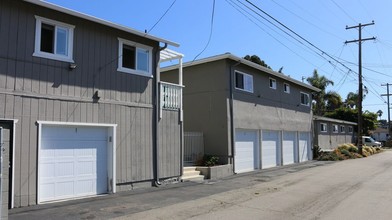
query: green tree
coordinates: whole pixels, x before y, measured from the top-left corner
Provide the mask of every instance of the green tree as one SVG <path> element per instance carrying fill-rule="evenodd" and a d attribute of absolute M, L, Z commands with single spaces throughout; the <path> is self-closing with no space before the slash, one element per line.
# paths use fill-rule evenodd
<path fill-rule="evenodd" d="M 315 87 L 320 89 L 321 91 L 315 94 L 314 93 L 313 100 L 315 101 L 315 105 L 313 105 L 313 110 L 315 114 L 320 116 L 324 114 L 326 108 L 325 104 L 326 88 L 329 85 L 334 85 L 333 81 L 332 81 L 328 79 L 324 76 L 320 76 L 317 71 L 318 70 L 314 69 L 312 77 L 307 77 L 307 82 L 311 85 Z"/>
<path fill-rule="evenodd" d="M 357 123 L 358 121 L 358 111 L 357 109 L 345 108 L 340 108 L 330 112 L 326 113 L 325 116 L 331 118 L 337 119 L 354 122 Z M 369 134 L 370 131 L 376 129 L 377 123 L 377 113 L 373 113 L 368 111 L 364 111 L 362 115 L 363 121 L 363 125 L 362 134 Z"/>
<path fill-rule="evenodd" d="M 325 96 L 326 105 L 326 109 L 328 112 L 333 111 L 337 109 L 342 107 L 343 103 L 342 98 L 337 92 L 333 91 L 329 91 Z"/>
<path fill-rule="evenodd" d="M 350 92 L 349 94 L 348 92 L 345 102 L 346 106 L 352 108 L 356 108 L 358 101 L 358 93 Z"/>
<path fill-rule="evenodd" d="M 270 69 L 272 68 L 263 61 L 265 60 L 261 60 L 259 56 L 255 55 L 247 55 L 243 58 L 245 59 L 257 64 L 258 64 L 269 69 Z"/>

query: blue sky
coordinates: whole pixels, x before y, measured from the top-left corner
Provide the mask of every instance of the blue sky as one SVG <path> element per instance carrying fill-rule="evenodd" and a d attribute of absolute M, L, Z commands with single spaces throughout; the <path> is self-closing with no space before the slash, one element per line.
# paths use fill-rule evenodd
<path fill-rule="evenodd" d="M 358 44 L 354 43 L 345 45 L 344 41 L 358 39 L 358 29 L 346 30 L 346 25 L 351 26 L 368 23 L 374 20 L 375 25 L 365 27 L 362 32 L 362 38 L 377 37 L 377 41 L 367 41 L 362 44 L 363 56 L 362 54 L 364 84 L 369 91 L 363 102 L 364 110 L 375 112 L 381 109 L 384 113 L 382 118 L 387 120 L 387 98 L 379 96 L 386 93 L 386 88 L 380 84 L 392 83 L 392 15 L 390 11 L 392 7 L 392 1 L 388 0 L 371 1 L 367 0 L 262 0 L 252 0 L 252 2 L 318 48 L 335 59 L 330 58 L 303 42 L 298 42 L 248 9 L 251 5 L 244 0 L 216 0 L 211 39 L 206 49 L 197 59 L 229 52 L 241 57 L 256 54 L 275 70 L 283 66 L 283 73 L 297 80 L 311 76 L 314 69 L 334 82 L 334 86 L 328 86 L 327 91 L 332 90 L 338 92 L 344 100 L 348 92 L 356 92 L 358 88 Z M 184 61 L 192 61 L 206 46 L 210 35 L 213 0 L 176 0 L 172 7 L 157 25 L 151 29 L 175 0 L 147 0 L 139 1 L 117 0 L 46 0 L 49 2 L 106 20 L 133 28 L 140 31 L 150 30 L 150 34 L 176 42 L 180 44 L 180 48 L 171 48 L 185 55 Z M 334 60 L 338 60 L 353 71 L 351 71 Z"/>

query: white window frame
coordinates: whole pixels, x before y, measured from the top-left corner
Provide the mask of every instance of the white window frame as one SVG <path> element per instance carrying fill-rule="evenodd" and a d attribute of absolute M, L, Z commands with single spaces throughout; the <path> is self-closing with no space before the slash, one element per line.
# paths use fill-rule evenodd
<path fill-rule="evenodd" d="M 309 94 L 304 92 L 300 92 L 300 101 L 301 105 L 306 106 L 310 106 L 310 99 Z M 305 95 L 307 98 L 307 103 L 303 103 L 302 100 L 302 95 Z"/>
<path fill-rule="evenodd" d="M 339 127 L 340 133 L 345 133 L 346 131 L 345 130 L 345 126 L 344 125 L 340 125 Z"/>
<path fill-rule="evenodd" d="M 327 123 L 320 123 L 320 132 L 327 132 L 328 126 L 327 128 Z"/>
<path fill-rule="evenodd" d="M 277 83 L 276 79 L 272 78 L 269 78 L 269 86 L 271 89 L 275 89 L 275 91 L 277 87 Z"/>
<path fill-rule="evenodd" d="M 288 94 L 290 94 L 290 85 L 288 83 L 284 83 L 284 87 L 283 85 L 284 89 L 284 92 Z"/>
<path fill-rule="evenodd" d="M 134 74 L 142 76 L 153 77 L 152 70 L 152 53 L 153 49 L 152 47 L 141 44 L 131 41 L 120 38 L 118 38 L 119 43 L 118 52 L 118 67 L 117 71 L 121 72 Z M 136 51 L 135 52 L 135 69 L 131 69 L 129 68 L 123 67 L 122 57 L 123 49 L 123 45 L 127 45 L 130 46 L 135 47 Z M 137 69 L 137 50 L 141 50 L 139 49 L 147 50 L 148 52 L 148 71 L 138 70 Z"/>
<path fill-rule="evenodd" d="M 337 124 L 333 124 L 332 127 L 332 132 L 334 133 L 338 133 L 339 132 L 339 128 Z"/>
<path fill-rule="evenodd" d="M 61 61 L 74 63 L 73 56 L 73 46 L 74 32 L 75 26 L 49 19 L 38 16 L 35 16 L 36 20 L 35 41 L 35 47 L 34 51 L 33 56 L 50 59 Z M 55 53 L 50 53 L 42 51 L 41 50 L 41 33 L 42 23 L 43 23 L 55 26 L 55 34 L 54 38 L 55 40 L 55 44 L 53 49 Z M 57 36 L 57 31 L 56 31 L 58 28 L 62 28 L 67 30 L 68 31 L 68 35 L 67 50 L 68 54 L 67 55 L 57 54 L 56 51 Z"/>
<path fill-rule="evenodd" d="M 252 75 L 242 72 L 238 71 L 237 71 L 234 72 L 235 76 L 234 75 L 235 83 L 235 88 L 239 90 L 247 92 L 252 93 L 254 92 L 253 77 Z M 241 88 L 237 87 L 236 75 L 237 73 L 243 75 L 244 87 L 245 88 Z M 247 85 L 246 80 L 251 80 L 251 87 L 249 88 L 247 88 L 248 83 Z"/>
<path fill-rule="evenodd" d="M 354 127 L 350 126 L 348 128 L 348 133 L 352 134 L 353 132 L 353 128 Z"/>

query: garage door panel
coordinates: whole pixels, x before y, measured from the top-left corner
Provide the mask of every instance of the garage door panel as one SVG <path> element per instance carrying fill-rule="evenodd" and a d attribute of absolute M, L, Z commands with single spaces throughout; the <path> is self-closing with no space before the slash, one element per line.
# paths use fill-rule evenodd
<path fill-rule="evenodd" d="M 258 158 L 258 142 L 257 131 L 237 129 L 236 132 L 235 155 L 235 172 L 240 173 L 254 170 L 258 168 L 259 159 Z"/>
<path fill-rule="evenodd" d="M 263 131 L 262 134 L 262 168 L 268 168 L 277 166 L 278 164 L 279 156 L 278 158 L 279 148 L 279 132 L 277 131 Z"/>
<path fill-rule="evenodd" d="M 282 149 L 283 159 L 283 163 L 284 165 L 293 164 L 295 161 L 295 155 L 296 149 L 295 151 L 296 145 L 296 132 L 284 132 L 283 135 Z"/>
<path fill-rule="evenodd" d="M 310 136 L 308 132 L 302 132 L 300 133 L 299 144 L 299 162 L 304 162 L 309 160 L 310 142 Z"/>
<path fill-rule="evenodd" d="M 40 152 L 40 202 L 79 197 L 81 196 L 101 194 L 107 191 L 107 128 L 77 127 L 47 126 L 42 128 L 42 142 Z"/>

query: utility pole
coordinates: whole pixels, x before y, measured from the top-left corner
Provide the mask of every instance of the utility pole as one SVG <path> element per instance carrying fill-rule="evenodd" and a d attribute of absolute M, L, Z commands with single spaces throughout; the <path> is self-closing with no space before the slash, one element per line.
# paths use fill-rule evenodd
<path fill-rule="evenodd" d="M 358 133 L 357 137 L 358 141 L 358 149 L 360 154 L 362 154 L 362 144 L 363 146 L 362 139 L 362 129 L 363 125 L 362 114 L 362 108 L 363 92 L 362 71 L 362 42 L 365 41 L 369 40 L 373 40 L 377 39 L 375 37 L 362 39 L 362 28 L 371 25 L 375 25 L 374 21 L 372 21 L 372 23 L 363 24 L 359 23 L 359 25 L 353 26 L 350 27 L 346 26 L 346 30 L 349 29 L 358 28 L 359 36 L 360 37 L 356 40 L 346 41 L 345 44 L 351 43 L 358 42 L 359 47 L 358 62 L 359 69 L 358 70 L 359 79 L 358 98 L 358 105 L 357 103 L 358 111 Z"/>
<path fill-rule="evenodd" d="M 392 84 L 387 83 L 385 84 L 380 85 L 382 86 L 386 86 L 387 88 L 387 94 L 383 94 L 380 96 L 387 96 L 387 109 L 388 113 L 387 111 L 388 115 L 388 136 L 389 134 L 388 138 L 392 137 L 391 136 L 391 132 L 390 119 L 390 102 L 389 97 L 391 94 L 389 92 L 389 86 Z"/>

